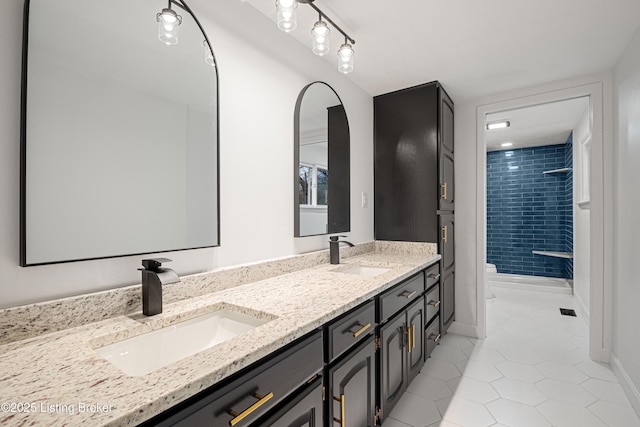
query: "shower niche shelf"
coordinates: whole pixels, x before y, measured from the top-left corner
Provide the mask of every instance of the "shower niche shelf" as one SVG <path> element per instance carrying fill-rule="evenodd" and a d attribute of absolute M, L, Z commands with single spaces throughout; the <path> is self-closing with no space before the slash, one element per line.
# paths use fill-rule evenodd
<path fill-rule="evenodd" d="M 533 250 L 532 253 L 538 255 L 548 256 L 552 257 L 568 259 L 573 259 L 573 253 L 565 252 L 547 251 L 543 251 Z"/>
<path fill-rule="evenodd" d="M 570 168 L 560 168 L 562 169 L 557 169 L 553 170 L 543 171 L 543 174 L 547 174 L 564 173 L 568 172 L 572 169 Z"/>

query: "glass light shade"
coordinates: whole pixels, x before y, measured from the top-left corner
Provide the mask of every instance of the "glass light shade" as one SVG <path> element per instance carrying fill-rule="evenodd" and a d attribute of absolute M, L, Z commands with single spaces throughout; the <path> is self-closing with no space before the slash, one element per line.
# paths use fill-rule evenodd
<path fill-rule="evenodd" d="M 279 29 L 286 32 L 290 32 L 294 30 L 297 25 L 296 18 L 297 0 L 276 0 L 277 18 L 277 25 Z"/>
<path fill-rule="evenodd" d="M 343 73 L 346 74 L 353 71 L 354 66 L 353 65 L 353 61 L 354 51 L 351 45 L 347 43 L 345 43 L 340 46 L 338 53 L 338 70 Z"/>
<path fill-rule="evenodd" d="M 166 8 L 156 15 L 156 19 L 158 23 L 158 37 L 161 42 L 167 45 L 176 45 L 178 42 L 178 30 L 182 20 L 181 16 L 171 9 Z"/>
<path fill-rule="evenodd" d="M 313 28 L 311 31 L 312 39 L 312 43 L 313 53 L 317 55 L 321 56 L 329 52 L 330 48 L 329 41 L 330 30 L 326 23 L 320 20 L 314 24 Z"/>
<path fill-rule="evenodd" d="M 213 66 L 215 66 L 215 61 L 213 56 L 212 51 L 207 41 L 208 40 L 203 40 L 202 45 L 203 45 L 204 53 L 204 60 L 206 64 Z"/>

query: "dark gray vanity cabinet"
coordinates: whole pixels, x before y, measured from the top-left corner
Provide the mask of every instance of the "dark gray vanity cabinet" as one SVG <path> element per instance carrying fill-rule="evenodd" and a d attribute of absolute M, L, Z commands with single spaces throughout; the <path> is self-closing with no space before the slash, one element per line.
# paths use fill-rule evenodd
<path fill-rule="evenodd" d="M 442 257 L 440 262 L 441 268 L 441 327 L 444 332 L 454 320 L 455 305 L 455 220 L 453 212 L 447 214 L 439 215 L 439 222 L 441 235 L 440 238 L 439 251 Z"/>
<path fill-rule="evenodd" d="M 442 294 L 441 287 L 442 287 L 440 269 L 440 262 L 431 267 L 426 271 L 427 291 L 425 295 L 425 320 L 424 337 L 425 349 L 424 358 L 427 359 L 439 341 L 440 337 L 440 314 L 442 310 L 442 303 L 441 298 Z"/>
<path fill-rule="evenodd" d="M 426 316 L 426 308 L 424 300 L 425 282 L 425 273 L 421 272 L 381 294 L 378 299 L 378 312 L 380 326 L 378 330 L 378 335 L 380 347 L 377 369 L 378 387 L 378 400 L 381 421 L 388 415 L 406 390 L 413 379 L 420 371 L 425 361 L 424 327 Z"/>
<path fill-rule="evenodd" d="M 144 426 L 178 426 L 199 427 L 207 425 L 216 426 L 230 426 L 245 427 L 251 425 L 278 405 L 295 396 L 298 391 L 315 378 L 323 369 L 323 340 L 321 331 L 316 331 L 233 376 L 190 398 L 166 412 L 148 421 Z"/>
<path fill-rule="evenodd" d="M 444 251 L 449 247 L 453 248 L 453 218 L 455 207 L 454 156 L 454 104 L 438 81 L 425 84 L 381 95 L 374 97 L 374 228 L 376 240 L 411 241 L 437 243 L 439 253 L 444 255 Z M 441 265 L 442 276 L 448 276 L 447 286 L 441 286 L 441 303 L 448 308 L 441 318 L 441 330 L 445 331 L 454 319 L 454 269 L 451 261 L 448 267 Z M 453 262 L 453 252 L 451 248 L 449 258 Z M 443 229 L 446 225 L 446 238 Z"/>

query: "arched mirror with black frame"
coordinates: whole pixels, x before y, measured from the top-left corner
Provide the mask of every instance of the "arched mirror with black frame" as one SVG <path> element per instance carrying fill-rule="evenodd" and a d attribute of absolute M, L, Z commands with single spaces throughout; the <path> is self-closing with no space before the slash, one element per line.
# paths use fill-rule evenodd
<path fill-rule="evenodd" d="M 344 106 L 334 89 L 326 83 L 317 81 L 304 87 L 297 99 L 294 120 L 294 237 L 328 234 L 350 231 L 350 140 L 348 120 Z"/>
<path fill-rule="evenodd" d="M 219 246 L 219 203 L 218 78 L 216 62 L 208 39 L 195 15 L 184 0 L 25 0 L 21 140 L 21 236 L 20 265 L 25 266 Z"/>

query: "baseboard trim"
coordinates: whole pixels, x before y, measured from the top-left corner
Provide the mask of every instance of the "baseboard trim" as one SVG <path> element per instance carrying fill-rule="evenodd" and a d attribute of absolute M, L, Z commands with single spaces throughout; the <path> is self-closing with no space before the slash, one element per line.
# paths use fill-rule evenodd
<path fill-rule="evenodd" d="M 588 328 L 590 323 L 589 311 L 583 301 L 578 294 L 574 293 L 574 298 L 576 302 L 577 300 L 576 308 L 581 316 L 585 321 Z"/>
<path fill-rule="evenodd" d="M 640 392 L 627 373 L 619 359 L 613 354 L 611 354 L 611 366 L 623 389 L 630 401 L 633 408 L 640 418 Z"/>
<path fill-rule="evenodd" d="M 478 329 L 476 325 L 464 324 L 454 320 L 448 328 L 447 332 L 453 333 L 474 338 L 480 338 L 478 333 Z M 480 337 L 483 339 L 485 337 Z"/>

